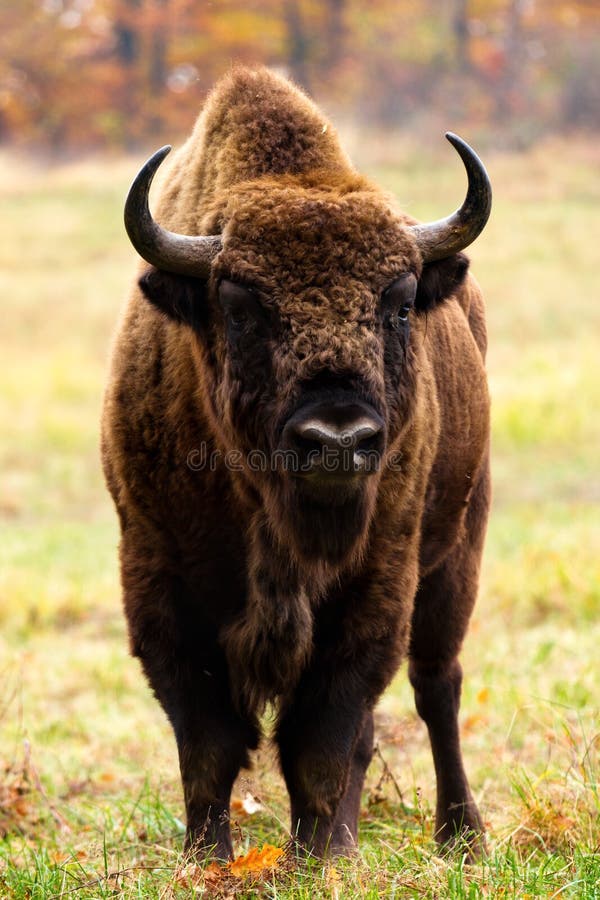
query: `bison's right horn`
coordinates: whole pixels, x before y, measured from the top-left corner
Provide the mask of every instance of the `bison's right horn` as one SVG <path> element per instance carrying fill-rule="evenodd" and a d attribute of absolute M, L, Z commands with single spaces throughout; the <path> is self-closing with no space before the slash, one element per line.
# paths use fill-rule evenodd
<path fill-rule="evenodd" d="M 466 197 L 461 207 L 448 217 L 431 223 L 410 226 L 409 230 L 419 246 L 424 263 L 444 259 L 462 250 L 472 243 L 485 227 L 491 211 L 492 193 L 490 182 L 485 167 L 475 152 L 468 144 L 455 134 L 448 132 L 445 136 L 458 152 L 466 169 L 468 178 L 468 188 Z"/>
<path fill-rule="evenodd" d="M 148 197 L 151 184 L 157 170 L 172 148 L 167 145 L 154 153 L 145 163 L 133 181 L 126 200 L 124 212 L 125 228 L 134 247 L 143 259 L 160 269 L 174 273 L 208 278 L 212 261 L 222 248 L 222 236 L 190 236 L 178 234 L 164 229 L 155 222 L 149 210 Z"/>

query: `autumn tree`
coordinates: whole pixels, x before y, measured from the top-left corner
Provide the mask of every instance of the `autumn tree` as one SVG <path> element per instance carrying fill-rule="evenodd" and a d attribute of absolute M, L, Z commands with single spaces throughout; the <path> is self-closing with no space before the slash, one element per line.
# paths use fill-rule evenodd
<path fill-rule="evenodd" d="M 301 11 L 300 0 L 285 0 L 283 8 L 287 30 L 287 57 L 290 71 L 295 80 L 305 88 L 310 89 L 307 61 L 308 53 L 308 40 Z"/>
<path fill-rule="evenodd" d="M 521 140 L 563 123 L 598 129 L 600 42 L 596 0 L 555 0 L 545 4 L 524 0 L 452 0 L 448 5 L 432 0 L 279 0 L 221 0 L 211 3 L 194 0 L 2 0 L 0 7 L 0 141 L 48 148 L 57 152 L 109 145 L 130 147 L 172 138 L 188 131 L 209 87 L 233 63 L 264 63 L 285 70 L 327 106 L 372 123 L 421 129 L 435 124 L 436 133 L 449 120 L 483 129 L 493 123 L 506 140 L 518 135 Z"/>

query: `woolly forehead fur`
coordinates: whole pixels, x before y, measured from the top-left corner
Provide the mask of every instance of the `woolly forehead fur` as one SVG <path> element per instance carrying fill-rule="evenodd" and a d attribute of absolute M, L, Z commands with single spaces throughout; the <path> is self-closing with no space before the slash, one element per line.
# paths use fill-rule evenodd
<path fill-rule="evenodd" d="M 306 324 L 325 315 L 330 321 L 366 323 L 372 320 L 375 305 L 383 289 L 395 278 L 407 271 L 419 271 L 418 252 L 387 205 L 375 191 L 367 190 L 341 190 L 339 186 L 320 189 L 304 185 L 301 178 L 281 177 L 277 179 L 264 178 L 238 189 L 225 208 L 224 249 L 217 264 L 216 273 L 264 290 L 267 303 L 276 303 L 281 316 Z"/>
<path fill-rule="evenodd" d="M 377 393 L 383 388 L 382 344 L 378 331 L 378 306 L 382 291 L 399 275 L 420 265 L 417 254 L 397 220 L 376 192 L 367 190 L 352 191 L 357 179 L 346 180 L 343 188 L 318 189 L 304 184 L 302 178 L 281 177 L 277 179 L 262 179 L 236 191 L 224 213 L 227 224 L 224 229 L 225 247 L 216 265 L 215 276 L 228 278 L 257 288 L 264 306 L 275 308 L 281 327 L 275 361 L 281 385 L 309 379 L 324 369 L 337 372 L 361 374 Z"/>

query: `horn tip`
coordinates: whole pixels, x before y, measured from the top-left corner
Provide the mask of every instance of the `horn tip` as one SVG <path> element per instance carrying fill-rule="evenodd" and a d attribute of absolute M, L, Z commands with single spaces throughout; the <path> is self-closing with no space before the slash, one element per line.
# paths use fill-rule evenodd
<path fill-rule="evenodd" d="M 465 146 L 466 142 L 458 135 L 448 130 L 445 134 L 446 139 L 456 148 L 459 146 Z"/>

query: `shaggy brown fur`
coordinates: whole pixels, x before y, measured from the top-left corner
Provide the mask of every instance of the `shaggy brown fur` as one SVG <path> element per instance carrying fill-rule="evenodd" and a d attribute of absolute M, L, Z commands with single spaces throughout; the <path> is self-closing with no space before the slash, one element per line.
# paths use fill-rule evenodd
<path fill-rule="evenodd" d="M 221 82 L 209 98 L 191 137 L 166 168 L 156 218 L 164 226 L 183 234 L 223 234 L 224 245 L 207 282 L 144 267 L 139 287 L 134 287 L 115 342 L 103 418 L 103 459 L 107 482 L 120 515 L 122 584 L 132 646 L 173 726 L 177 740 L 188 821 L 187 846 L 195 850 L 215 846 L 217 855 L 230 856 L 229 801 L 233 781 L 259 739 L 258 715 L 267 701 L 278 705 L 276 739 L 291 800 L 292 833 L 314 852 L 345 851 L 355 845 L 361 787 L 372 750 L 373 707 L 407 653 L 418 709 L 430 732 L 438 789 L 437 834 L 443 844 L 464 833 L 476 847 L 483 829 L 463 771 L 457 725 L 461 672 L 457 659 L 474 602 L 489 501 L 488 400 L 483 360 L 486 340 L 482 297 L 462 254 L 425 266 L 406 226 L 412 221 L 393 208 L 388 197 L 354 171 L 329 123 L 301 92 L 268 71 L 240 69 Z M 384 464 L 351 489 L 339 481 L 312 484 L 280 469 L 260 471 L 248 463 L 254 450 L 269 460 L 282 444 L 289 421 L 313 403 L 351 404 L 383 420 Z M 194 466 L 201 452 L 213 465 Z M 224 454 L 236 449 L 236 465 Z"/>

